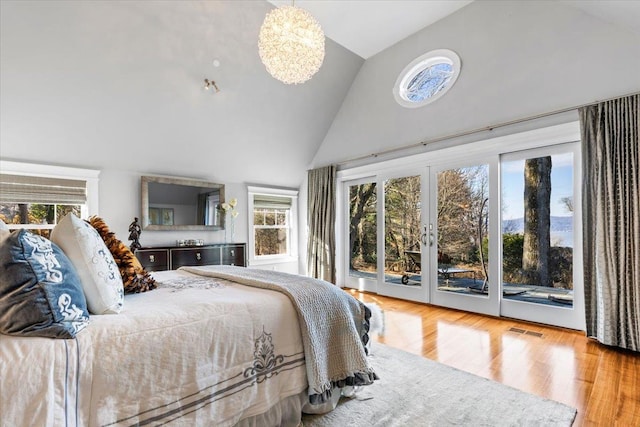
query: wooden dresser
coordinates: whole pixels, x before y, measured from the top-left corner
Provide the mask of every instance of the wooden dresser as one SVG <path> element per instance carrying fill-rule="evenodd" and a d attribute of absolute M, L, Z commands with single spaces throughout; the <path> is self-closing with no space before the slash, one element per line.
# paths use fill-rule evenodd
<path fill-rule="evenodd" d="M 144 268 L 149 271 L 174 270 L 182 266 L 219 265 L 227 265 L 246 266 L 246 243 L 230 243 L 228 244 L 213 244 L 201 246 L 194 246 L 182 247 L 174 246 L 152 247 L 144 247 L 135 251 L 136 256 Z"/>

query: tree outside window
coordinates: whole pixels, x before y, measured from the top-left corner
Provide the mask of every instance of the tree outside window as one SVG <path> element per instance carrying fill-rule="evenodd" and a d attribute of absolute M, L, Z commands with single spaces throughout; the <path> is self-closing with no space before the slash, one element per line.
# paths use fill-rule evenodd
<path fill-rule="evenodd" d="M 289 209 L 254 208 L 255 251 L 255 256 L 274 255 L 281 255 L 288 254 L 289 240 Z"/>
<path fill-rule="evenodd" d="M 63 218 L 67 213 L 72 213 L 79 217 L 81 216 L 82 205 L 45 204 L 31 203 L 0 203 L 0 220 L 6 223 L 10 229 L 25 228 L 34 233 L 49 238 L 51 231 L 55 226 L 59 220 Z"/>

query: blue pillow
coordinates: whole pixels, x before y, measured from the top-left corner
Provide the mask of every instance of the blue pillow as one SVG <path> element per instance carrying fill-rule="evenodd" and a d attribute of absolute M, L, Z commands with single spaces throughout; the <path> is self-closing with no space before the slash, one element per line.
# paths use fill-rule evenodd
<path fill-rule="evenodd" d="M 14 232 L 0 240 L 0 333 L 11 335 L 57 338 L 74 338 L 78 332 L 88 326 L 89 316 L 85 298 L 79 278 L 72 264 L 59 247 L 47 239 L 24 230 Z"/>

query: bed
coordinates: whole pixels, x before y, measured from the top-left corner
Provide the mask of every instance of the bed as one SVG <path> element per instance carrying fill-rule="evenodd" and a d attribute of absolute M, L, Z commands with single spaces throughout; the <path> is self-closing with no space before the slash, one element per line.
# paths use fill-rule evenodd
<path fill-rule="evenodd" d="M 209 266 L 152 273 L 158 285 L 153 292 L 126 294 L 119 314 L 90 315 L 88 324 L 72 340 L 0 334 L 0 426 L 48 425 L 63 426 L 124 426 L 133 425 L 236 426 L 300 425 L 302 411 L 315 413 L 332 410 L 343 389 L 372 383 L 377 377 L 367 360 L 366 351 L 369 311 L 365 306 L 340 289 L 325 282 L 296 275 L 226 266 Z"/>

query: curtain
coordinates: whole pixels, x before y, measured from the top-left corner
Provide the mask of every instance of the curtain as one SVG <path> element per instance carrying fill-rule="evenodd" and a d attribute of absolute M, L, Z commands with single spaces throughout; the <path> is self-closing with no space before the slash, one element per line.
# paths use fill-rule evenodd
<path fill-rule="evenodd" d="M 583 237 L 585 302 L 587 334 L 604 344 L 640 351 L 640 143 L 639 139 L 640 121 L 640 94 L 585 107 L 580 109 L 583 164 Z"/>
<path fill-rule="evenodd" d="M 308 236 L 307 267 L 309 276 L 335 283 L 336 279 L 335 270 L 335 255 L 336 249 L 335 240 L 336 194 L 336 167 L 332 165 L 308 171 L 307 222 L 308 226 Z"/>

